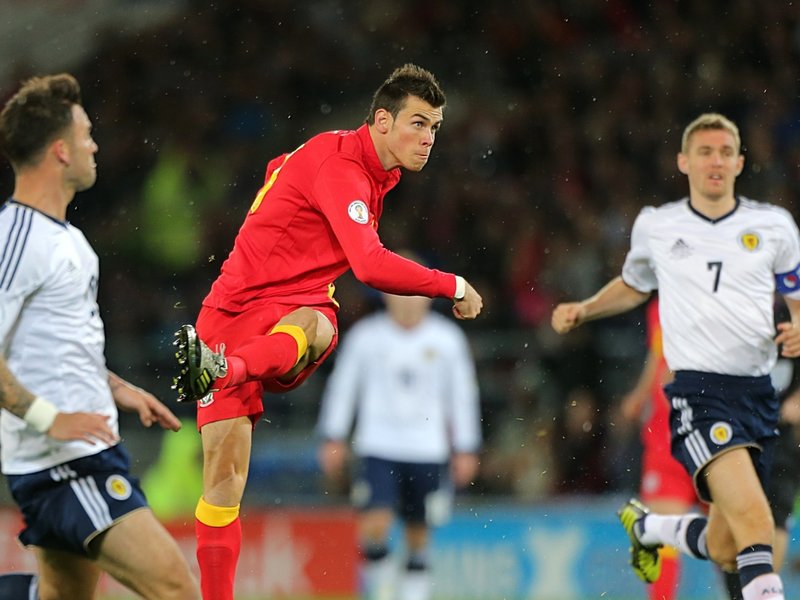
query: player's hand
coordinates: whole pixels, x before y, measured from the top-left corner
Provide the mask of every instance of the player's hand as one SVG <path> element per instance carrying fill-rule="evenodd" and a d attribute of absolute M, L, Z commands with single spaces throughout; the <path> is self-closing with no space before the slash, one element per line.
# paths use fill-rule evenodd
<path fill-rule="evenodd" d="M 84 412 L 66 413 L 61 412 L 57 414 L 54 421 L 47 433 L 51 438 L 62 441 L 79 440 L 87 442 L 93 445 L 99 441 L 109 444 L 114 444 L 118 442 L 119 438 L 110 426 L 108 422 L 109 417 L 101 414 Z"/>
<path fill-rule="evenodd" d="M 624 396 L 620 404 L 620 413 L 626 421 L 633 422 L 638 422 L 641 418 L 644 406 L 648 396 L 635 389 Z"/>
<path fill-rule="evenodd" d="M 112 387 L 113 396 L 116 404 L 121 410 L 138 413 L 141 423 L 146 427 L 151 427 L 155 422 L 159 424 L 162 428 L 177 431 L 181 428 L 181 422 L 173 412 L 162 403 L 152 394 L 121 379 L 117 379 Z"/>
<path fill-rule="evenodd" d="M 791 358 L 800 356 L 800 326 L 795 326 L 790 322 L 782 322 L 777 325 L 778 334 L 775 338 L 775 343 L 781 345 L 781 353 L 783 357 Z"/>
<path fill-rule="evenodd" d="M 553 312 L 551 319 L 551 325 L 556 332 L 560 334 L 564 334 L 576 328 L 584 321 L 586 310 L 583 303 L 577 302 L 559 304 Z"/>
<path fill-rule="evenodd" d="M 453 313 L 456 318 L 462 320 L 470 320 L 476 318 L 481 311 L 483 306 L 483 302 L 481 297 L 473 287 L 467 282 L 465 282 L 465 294 L 463 299 L 454 301 Z"/>
<path fill-rule="evenodd" d="M 349 456 L 349 450 L 347 445 L 344 441 L 334 440 L 327 440 L 321 445 L 318 455 L 318 459 L 323 473 L 327 478 L 335 479 L 343 475 Z"/>
<path fill-rule="evenodd" d="M 452 455 L 450 465 L 451 477 L 456 488 L 463 488 L 470 484 L 475 478 L 478 472 L 479 464 L 479 459 L 477 454 L 471 453 L 457 453 Z"/>

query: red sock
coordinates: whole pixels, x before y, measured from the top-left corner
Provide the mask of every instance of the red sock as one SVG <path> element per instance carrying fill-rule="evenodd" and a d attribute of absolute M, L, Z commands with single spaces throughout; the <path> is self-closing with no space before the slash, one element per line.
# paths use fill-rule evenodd
<path fill-rule="evenodd" d="M 648 587 L 649 600 L 674 600 L 677 596 L 677 589 L 679 584 L 680 566 L 680 557 L 676 549 L 664 545 L 659 551 L 661 555 L 661 574 L 658 580 Z"/>
<path fill-rule="evenodd" d="M 200 569 L 200 573 L 202 596 L 203 600 L 234 600 L 234 581 L 242 540 L 241 520 L 237 517 L 234 521 L 224 527 L 211 527 L 196 520 L 197 558 Z"/>
<path fill-rule="evenodd" d="M 227 375 L 216 380 L 214 387 L 222 388 L 240 384 L 247 381 L 271 379 L 282 376 L 290 371 L 298 361 L 298 341 L 289 333 L 281 331 L 254 337 L 236 348 L 236 355 L 228 357 L 228 370 Z"/>

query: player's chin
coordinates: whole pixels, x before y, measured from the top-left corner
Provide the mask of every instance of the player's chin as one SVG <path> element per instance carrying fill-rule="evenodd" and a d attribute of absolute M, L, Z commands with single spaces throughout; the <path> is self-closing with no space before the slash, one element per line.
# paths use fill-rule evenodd
<path fill-rule="evenodd" d="M 424 168 L 428 161 L 427 157 L 423 158 L 416 156 L 405 164 L 407 170 L 418 172 Z"/>

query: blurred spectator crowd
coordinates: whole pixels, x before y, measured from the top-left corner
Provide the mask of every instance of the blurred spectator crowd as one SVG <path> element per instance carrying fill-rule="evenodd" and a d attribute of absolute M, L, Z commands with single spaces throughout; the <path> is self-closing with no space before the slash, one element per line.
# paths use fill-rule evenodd
<path fill-rule="evenodd" d="M 633 385 L 644 355 L 641 312 L 589 326 L 560 339 L 549 328 L 549 314 L 557 300 L 587 297 L 620 270 L 632 222 L 641 206 L 682 198 L 688 188 L 674 165 L 683 127 L 701 111 L 721 111 L 741 127 L 746 163 L 737 191 L 795 209 L 800 182 L 800 8 L 797 3 L 732 0 L 642 2 L 614 0 L 473 1 L 224 0 L 187 2 L 183 13 L 158 27 L 127 36 L 101 31 L 91 58 L 70 70 L 80 79 L 99 148 L 99 183 L 76 200 L 69 216 L 93 242 L 102 262 L 101 307 L 107 328 L 109 364 L 116 370 L 169 399 L 171 331 L 194 317 L 263 178 L 266 161 L 323 130 L 353 128 L 363 123 L 373 90 L 396 66 L 412 61 L 436 73 L 449 99 L 430 165 L 420 174 L 407 174 L 387 199 L 380 232 L 388 248 L 413 248 L 438 267 L 465 275 L 485 297 L 486 313 L 466 326 L 480 368 L 487 444 L 477 494 L 507 493 L 531 500 L 559 493 L 600 493 L 630 487 L 637 481 L 637 425 L 621 422 L 614 402 Z M 348 277 L 338 287 L 342 331 L 376 305 L 376 295 Z M 311 433 L 317 398 L 276 403 L 270 426 Z M 5 97 L 31 72 L 20 63 L 12 80 L 3 83 Z M 12 191 L 11 172 L 5 165 L 0 175 L 6 195 Z"/>

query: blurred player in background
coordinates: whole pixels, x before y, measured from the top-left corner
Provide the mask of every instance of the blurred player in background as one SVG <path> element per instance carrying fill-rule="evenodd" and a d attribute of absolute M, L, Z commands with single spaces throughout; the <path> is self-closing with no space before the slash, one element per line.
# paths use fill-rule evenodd
<path fill-rule="evenodd" d="M 155 423 L 175 431 L 181 426 L 174 414 L 150 394 L 106 370 L 103 326 L 96 300 L 99 274 L 98 258 L 81 232 L 66 220 L 66 210 L 76 193 L 92 186 L 96 178 L 95 153 L 99 150 L 91 135 L 91 123 L 82 106 L 79 85 L 71 75 L 63 74 L 28 80 L 6 104 L 0 116 L 0 147 L 15 171 L 15 186 L 12 198 L 0 208 L 0 339 L 4 353 L 0 362 L 0 417 L 3 472 L 26 523 L 18 539 L 34 550 L 39 568 L 38 579 L 26 574 L 0 575 L 0 598 L 23 598 L 91 600 L 102 570 L 144 598 L 195 600 L 200 591 L 176 543 L 149 509 L 136 480 L 129 475 L 129 456 L 119 442 L 117 408 L 137 412 L 145 427 Z"/>
<path fill-rule="evenodd" d="M 585 322 L 630 310 L 646 301 L 654 290 L 658 289 L 666 360 L 675 377 L 666 389 L 671 405 L 672 452 L 692 477 L 701 500 L 710 503 L 709 514 L 665 515 L 651 513 L 635 499 L 620 508 L 619 516 L 631 542 L 631 564 L 636 574 L 647 583 L 658 580 L 661 570 L 660 546 L 668 544 L 695 558 L 712 559 L 726 571 L 738 570 L 744 600 L 784 600 L 783 585 L 773 566 L 774 523 L 763 485 L 770 466 L 779 413 L 779 402 L 769 377 L 780 347 L 783 357 L 800 356 L 800 301 L 800 235 L 791 214 L 776 206 L 734 195 L 735 182 L 744 164 L 738 127 L 722 115 L 707 112 L 686 127 L 677 159 L 678 169 L 689 178 L 689 198 L 641 211 L 633 226 L 630 249 L 621 274 L 586 301 L 559 304 L 551 317 L 554 330 L 564 334 Z M 792 320 L 773 325 L 773 297 L 776 290 L 784 297 Z"/>
<path fill-rule="evenodd" d="M 670 447 L 669 402 L 662 387 L 672 378 L 663 356 L 662 336 L 658 313 L 658 300 L 655 296 L 646 306 L 647 354 L 643 369 L 634 389 L 623 398 L 620 408 L 624 418 L 638 423 L 646 416 L 641 425 L 642 457 L 640 497 L 649 508 L 656 513 L 680 514 L 688 512 L 699 504 L 692 480 L 681 465 L 671 454 Z M 649 600 L 672 600 L 676 599 L 680 578 L 680 555 L 675 547 L 664 545 L 659 550 L 661 561 L 661 575 L 647 590 Z"/>
<path fill-rule="evenodd" d="M 353 445 L 360 464 L 351 495 L 359 514 L 359 536 L 363 559 L 362 582 L 364 597 L 370 600 L 428 600 L 431 596 L 430 562 L 428 557 L 429 527 L 443 523 L 450 514 L 453 484 L 460 488 L 472 482 L 478 470 L 478 453 L 481 443 L 479 397 L 474 365 L 464 331 L 432 310 L 430 298 L 384 294 L 386 310 L 367 317 L 356 323 L 345 338 L 324 393 L 317 431 L 324 441 L 320 449 L 320 462 L 324 473 L 332 479 L 344 476 L 349 456 L 348 441 L 354 421 Z M 404 524 L 407 555 L 404 569 L 397 583 L 388 535 L 396 514 Z"/>
<path fill-rule="evenodd" d="M 299 386 L 336 348 L 338 303 L 333 299 L 334 280 L 350 268 L 359 280 L 386 293 L 451 298 L 456 318 L 474 319 L 483 307 L 480 295 L 461 276 L 430 269 L 385 250 L 376 231 L 386 193 L 398 183 L 402 169 L 419 172 L 426 164 L 442 121 L 445 97 L 433 74 L 410 63 L 395 70 L 375 93 L 365 124 L 356 130 L 339 130 L 317 135 L 293 151 L 268 162 L 265 180 L 234 242 L 234 247 L 201 307 L 196 329 L 186 324 L 177 333 L 179 373 L 174 383 L 180 400 L 198 401 L 198 427 L 201 431 L 204 456 L 204 489 L 196 510 L 197 553 L 204 599 L 232 600 L 236 566 L 241 545 L 240 502 L 246 485 L 254 425 L 263 413 L 262 392 L 285 392 Z"/>

